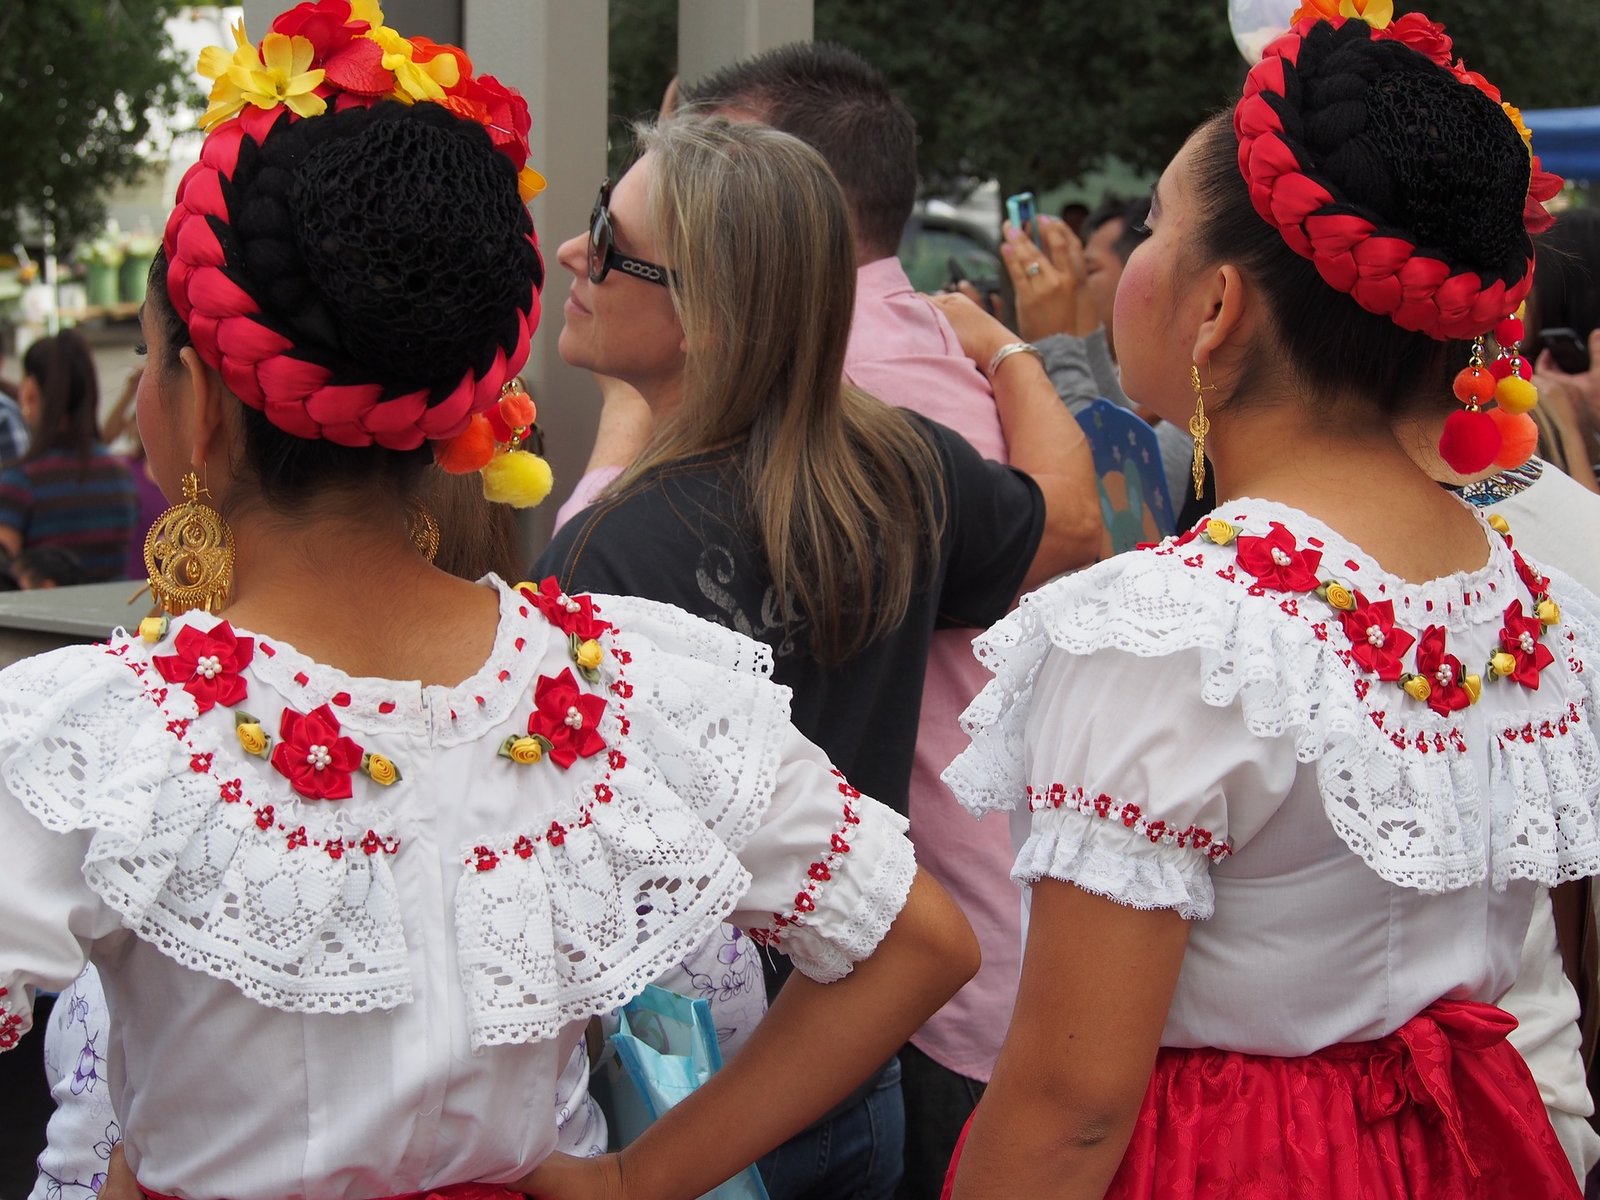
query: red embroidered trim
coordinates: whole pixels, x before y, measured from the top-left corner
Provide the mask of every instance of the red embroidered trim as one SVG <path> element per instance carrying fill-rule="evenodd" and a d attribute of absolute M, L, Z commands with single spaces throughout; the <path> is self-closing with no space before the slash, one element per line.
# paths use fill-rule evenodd
<path fill-rule="evenodd" d="M 1081 785 L 1069 788 L 1060 783 L 1053 783 L 1041 790 L 1029 785 L 1027 791 L 1030 812 L 1052 809 L 1071 808 L 1083 815 L 1116 821 L 1155 844 L 1164 844 L 1199 852 L 1216 864 L 1233 854 L 1233 848 L 1229 842 L 1217 839 L 1212 831 L 1190 824 L 1182 828 L 1160 819 L 1152 820 L 1145 817 L 1139 805 L 1118 800 L 1104 793 L 1091 797 Z"/>
<path fill-rule="evenodd" d="M 845 799 L 842 812 L 842 822 L 831 835 L 828 850 L 807 868 L 805 883 L 795 897 L 794 906 L 786 913 L 773 913 L 773 927 L 744 930 L 752 941 L 761 946 L 776 947 L 780 945 L 787 929 L 805 924 L 806 916 L 816 911 L 816 898 L 824 885 L 832 880 L 833 872 L 846 855 L 852 851 L 852 838 L 861 818 L 852 802 L 861 799 L 861 792 L 849 784 L 841 772 L 835 769 L 831 773 L 839 780 L 838 791 Z"/>
<path fill-rule="evenodd" d="M 1567 712 L 1555 721 L 1545 720 L 1536 725 L 1529 722 L 1519 729 L 1514 727 L 1503 730 L 1498 738 L 1503 742 L 1513 742 L 1520 741 L 1526 744 L 1534 744 L 1538 738 L 1553 739 L 1559 736 L 1566 736 L 1573 727 L 1582 724 L 1582 714 L 1577 704 L 1569 704 Z"/>
<path fill-rule="evenodd" d="M 210 774 L 217 783 L 219 800 L 224 804 L 238 804 L 255 813 L 253 821 L 261 831 L 276 830 L 285 834 L 285 850 L 295 850 L 307 845 L 323 850 L 336 861 L 348 851 L 360 850 L 368 856 L 381 853 L 392 856 L 398 853 L 401 844 L 399 837 L 380 835 L 369 829 L 360 840 L 308 838 L 304 841 L 287 836 L 297 831 L 304 836 L 303 826 L 296 829 L 277 819 L 275 806 L 268 804 L 259 806 L 245 795 L 243 779 L 236 777 L 223 780 L 214 773 L 215 757 L 211 752 L 200 751 L 188 738 L 188 720 L 172 719 L 167 722 L 166 729 L 190 755 L 190 768 L 198 774 Z M 128 644 L 107 644 L 105 651 L 129 668 L 140 682 L 142 693 L 165 714 L 166 687 L 151 687 L 146 664 L 127 658 Z"/>
<path fill-rule="evenodd" d="M 0 1014 L 0 1052 L 8 1051 L 15 1048 L 21 1040 L 24 1021 L 20 1014 L 6 1012 Z M 0 985 L 0 1001 L 9 995 L 9 989 Z"/>

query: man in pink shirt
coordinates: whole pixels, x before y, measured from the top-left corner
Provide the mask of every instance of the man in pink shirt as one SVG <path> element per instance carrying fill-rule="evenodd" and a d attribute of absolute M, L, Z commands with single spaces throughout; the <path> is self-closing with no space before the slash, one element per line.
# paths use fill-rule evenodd
<path fill-rule="evenodd" d="M 809 143 L 830 163 L 850 202 L 858 266 L 852 332 L 844 369 L 849 381 L 884 402 L 920 413 L 960 433 L 986 458 L 1007 462 L 1007 448 L 990 383 L 962 349 L 955 332 L 935 304 L 914 291 L 895 254 L 916 195 L 915 126 L 909 114 L 870 65 L 842 47 L 801 42 L 735 65 L 685 91 L 683 103 L 718 115 L 767 123 Z M 994 818 L 976 822 L 960 808 L 938 776 L 967 742 L 957 718 L 988 677 L 970 650 L 975 631 L 950 629 L 935 633 L 926 672 L 910 788 L 909 815 L 918 857 L 960 904 L 981 941 L 984 962 L 978 975 L 919 1031 L 901 1057 L 905 1120 L 905 1172 L 897 1196 L 918 1200 L 937 1197 L 955 1141 L 991 1074 L 1014 1004 L 1021 959 L 1020 898 L 1008 876 L 1014 855 L 1007 822 Z M 640 449 L 649 432 L 649 414 L 628 389 L 602 380 L 605 405 L 590 469 L 558 516 L 558 525 L 588 506 Z"/>

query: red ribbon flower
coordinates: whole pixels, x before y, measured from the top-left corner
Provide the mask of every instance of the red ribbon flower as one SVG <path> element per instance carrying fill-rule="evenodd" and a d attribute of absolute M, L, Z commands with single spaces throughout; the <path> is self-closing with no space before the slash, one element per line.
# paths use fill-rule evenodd
<path fill-rule="evenodd" d="M 1431 709 L 1443 716 L 1469 707 L 1472 699 L 1463 682 L 1467 673 L 1459 659 L 1446 651 L 1446 630 L 1441 626 L 1430 626 L 1422 633 L 1417 650 L 1418 673 L 1428 682 L 1430 690 L 1426 702 Z"/>
<path fill-rule="evenodd" d="M 1506 612 L 1501 637 L 1502 648 L 1516 660 L 1516 669 L 1508 676 L 1531 690 L 1538 690 L 1541 671 L 1555 661 L 1553 652 L 1539 640 L 1544 626 L 1537 616 L 1526 616 L 1520 599 L 1513 602 Z"/>
<path fill-rule="evenodd" d="M 583 692 L 570 669 L 564 669 L 558 677 L 540 677 L 535 688 L 535 710 L 529 717 L 528 734 L 542 737 L 550 743 L 549 758 L 559 767 L 567 769 L 580 757 L 588 758 L 607 748 L 597 730 L 607 702 L 600 696 Z"/>
<path fill-rule="evenodd" d="M 204 713 L 219 704 L 228 708 L 243 701 L 247 694 L 247 684 L 240 674 L 253 658 L 254 638 L 237 636 L 226 621 L 221 621 L 206 634 L 191 626 L 181 629 L 175 640 L 175 654 L 152 656 L 152 662 L 165 680 L 181 685 L 194 699 L 199 712 Z"/>
<path fill-rule="evenodd" d="M 307 715 L 287 708 L 283 711 L 278 742 L 271 755 L 272 765 L 288 779 L 296 792 L 310 800 L 340 800 L 352 796 L 351 776 L 361 767 L 363 749 L 341 733 L 339 721 L 325 703 Z"/>
<path fill-rule="evenodd" d="M 1293 534 L 1280 523 L 1274 521 L 1268 534 L 1258 537 L 1241 534 L 1236 541 L 1238 561 L 1263 587 L 1292 592 L 1314 592 L 1320 584 L 1315 571 L 1322 558 L 1320 550 L 1299 550 Z"/>
<path fill-rule="evenodd" d="M 321 0 L 317 3 L 304 2 L 281 14 L 272 22 L 271 31 L 286 36 L 300 36 L 310 40 L 314 50 L 314 66 L 325 66 L 329 58 L 371 29 L 368 21 L 352 19 L 349 0 Z"/>
<path fill-rule="evenodd" d="M 565 633 L 582 641 L 597 639 L 612 628 L 610 623 L 599 618 L 595 611 L 592 599 L 589 595 L 570 596 L 562 591 L 555 577 L 551 576 L 537 585 L 523 586 L 522 594 L 532 601 L 550 623 Z"/>
<path fill-rule="evenodd" d="M 1361 592 L 1355 591 L 1356 609 L 1337 614 L 1351 643 L 1351 656 L 1363 669 L 1386 681 L 1398 681 L 1404 672 L 1403 657 L 1416 642 L 1414 636 L 1396 626 L 1392 600 L 1370 603 Z"/>

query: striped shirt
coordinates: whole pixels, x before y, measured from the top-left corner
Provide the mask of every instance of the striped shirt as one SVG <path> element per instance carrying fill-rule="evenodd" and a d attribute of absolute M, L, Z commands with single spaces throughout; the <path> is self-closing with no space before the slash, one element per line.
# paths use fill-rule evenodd
<path fill-rule="evenodd" d="M 51 452 L 0 471 L 0 526 L 21 530 L 23 548 L 52 544 L 72 552 L 80 559 L 86 581 L 116 580 L 124 577 L 129 543 L 138 518 L 137 491 L 127 463 L 103 447 L 96 447 L 87 463 L 71 452 Z"/>

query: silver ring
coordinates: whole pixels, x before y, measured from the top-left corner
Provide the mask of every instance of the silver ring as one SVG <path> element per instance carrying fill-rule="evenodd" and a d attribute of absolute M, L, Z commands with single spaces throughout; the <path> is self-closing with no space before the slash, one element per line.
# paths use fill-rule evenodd
<path fill-rule="evenodd" d="M 1031 278 L 1040 274 L 1042 270 L 1042 263 L 1035 261 L 1028 264 L 1025 268 L 1025 274 Z"/>

